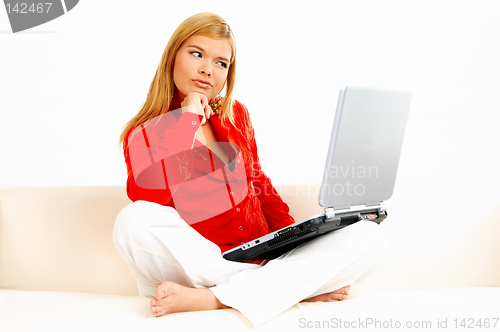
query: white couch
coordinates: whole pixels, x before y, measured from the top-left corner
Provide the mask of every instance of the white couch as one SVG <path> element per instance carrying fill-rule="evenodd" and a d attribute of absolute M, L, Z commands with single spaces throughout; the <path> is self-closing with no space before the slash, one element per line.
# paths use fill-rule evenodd
<path fill-rule="evenodd" d="M 0 331 L 150 331 L 157 328 L 172 331 L 196 329 L 200 331 L 236 331 L 253 330 L 252 325 L 235 309 L 173 314 L 155 319 L 149 312 L 149 299 L 137 297 L 137 287 L 125 264 L 114 248 L 111 238 L 114 220 L 121 208 L 129 203 L 124 187 L 13 187 L 0 189 Z M 388 236 L 390 252 L 386 265 L 368 280 L 352 285 L 349 300 L 332 303 L 300 303 L 257 329 L 262 331 L 324 329 L 344 328 L 365 330 L 388 328 L 424 328 L 428 330 L 460 330 L 472 325 L 483 330 L 500 330 L 500 187 L 492 185 L 414 184 L 397 184 L 394 195 L 387 203 L 389 217 L 381 224 Z M 322 211 L 317 202 L 318 185 L 289 185 L 276 187 L 289 205 L 293 216 L 298 220 Z"/>

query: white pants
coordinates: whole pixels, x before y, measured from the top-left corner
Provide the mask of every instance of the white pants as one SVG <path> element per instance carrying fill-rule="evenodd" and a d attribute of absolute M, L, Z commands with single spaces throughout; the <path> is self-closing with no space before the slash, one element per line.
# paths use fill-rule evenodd
<path fill-rule="evenodd" d="M 136 281 L 141 296 L 154 298 L 156 289 L 163 281 L 172 281 L 185 286 L 200 288 L 209 288 L 221 303 L 238 310 L 256 327 L 264 323 L 304 299 L 325 293 L 334 291 L 364 278 L 380 267 L 387 257 L 386 237 L 381 228 L 374 222 L 362 221 L 339 230 L 316 238 L 269 262 L 265 266 L 228 261 L 223 258 L 219 247 L 206 239 L 184 222 L 173 208 L 145 201 L 137 201 L 126 206 L 117 216 L 113 234 L 113 241 L 117 250 L 124 259 Z"/>

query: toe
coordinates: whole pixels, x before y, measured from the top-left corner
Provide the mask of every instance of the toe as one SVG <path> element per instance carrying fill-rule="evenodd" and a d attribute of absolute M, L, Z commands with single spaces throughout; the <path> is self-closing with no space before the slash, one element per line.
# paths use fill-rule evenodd
<path fill-rule="evenodd" d="M 155 294 L 155 298 L 159 300 L 160 300 L 170 294 L 175 287 L 174 287 L 176 284 L 172 282 L 167 281 L 165 282 L 164 282 L 157 287 Z"/>
<path fill-rule="evenodd" d="M 348 295 L 350 291 L 350 286 L 346 286 L 342 288 L 341 288 L 334 292 L 333 293 L 337 294 Z"/>
<path fill-rule="evenodd" d="M 331 298 L 330 296 L 331 301 L 341 301 L 346 299 L 347 297 L 347 295 L 343 294 L 331 294 Z"/>
<path fill-rule="evenodd" d="M 165 291 L 166 287 L 165 283 L 162 283 L 161 285 L 157 287 L 155 294 L 155 298 L 158 299 L 162 299 L 165 295 Z"/>
<path fill-rule="evenodd" d="M 152 305 L 150 308 L 151 313 L 154 315 L 156 315 L 157 309 L 157 307 Z"/>
<path fill-rule="evenodd" d="M 151 307 L 151 312 L 155 317 L 159 317 L 165 314 L 165 312 L 164 307 L 157 303 L 156 305 Z"/>

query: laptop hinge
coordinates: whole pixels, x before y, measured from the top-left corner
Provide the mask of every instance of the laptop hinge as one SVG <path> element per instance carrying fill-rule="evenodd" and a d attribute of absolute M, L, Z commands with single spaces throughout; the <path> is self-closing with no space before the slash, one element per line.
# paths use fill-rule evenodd
<path fill-rule="evenodd" d="M 385 211 L 386 209 L 384 202 L 376 202 L 378 203 L 373 203 L 361 205 L 353 206 L 348 206 L 340 208 L 334 209 L 334 207 L 327 207 L 323 210 L 325 210 L 325 215 L 326 219 L 331 219 L 335 217 L 336 213 L 342 212 L 343 213 L 353 211 L 357 211 L 370 210 L 374 208 L 376 208 L 380 211 Z"/>
<path fill-rule="evenodd" d="M 371 203 L 369 203 L 363 204 L 367 207 L 371 207 L 378 206 L 384 207 L 384 202 L 375 202 Z"/>
<path fill-rule="evenodd" d="M 334 218 L 335 214 L 335 212 L 333 208 L 332 207 L 329 207 L 325 208 L 325 213 L 326 219 L 330 219 Z"/>

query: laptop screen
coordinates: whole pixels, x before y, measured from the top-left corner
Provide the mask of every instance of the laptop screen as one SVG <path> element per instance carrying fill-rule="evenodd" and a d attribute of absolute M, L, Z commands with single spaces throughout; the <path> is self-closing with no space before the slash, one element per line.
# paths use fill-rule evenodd
<path fill-rule="evenodd" d="M 353 87 L 347 87 L 340 90 L 337 106 L 319 198 L 319 204 L 324 207 L 345 208 L 355 205 L 379 203 L 390 198 L 393 192 L 411 99 L 411 93 L 403 91 Z"/>

